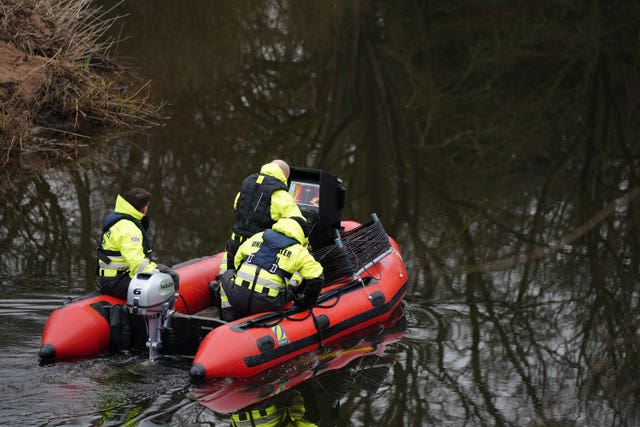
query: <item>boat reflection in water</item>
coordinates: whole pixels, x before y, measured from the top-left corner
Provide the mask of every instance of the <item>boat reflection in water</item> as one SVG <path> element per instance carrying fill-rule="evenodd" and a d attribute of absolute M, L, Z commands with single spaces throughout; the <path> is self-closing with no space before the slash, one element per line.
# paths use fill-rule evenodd
<path fill-rule="evenodd" d="M 402 303 L 393 312 L 385 322 L 373 325 L 345 337 L 335 342 L 324 345 L 315 351 L 304 354 L 249 378 L 225 378 L 205 381 L 193 393 L 193 397 L 202 405 L 220 414 L 229 414 L 232 425 L 249 425 L 279 421 L 322 423 L 338 419 L 340 401 L 348 392 L 360 390 L 373 394 L 382 383 L 394 361 L 392 348 L 404 335 L 406 328 L 406 320 Z"/>

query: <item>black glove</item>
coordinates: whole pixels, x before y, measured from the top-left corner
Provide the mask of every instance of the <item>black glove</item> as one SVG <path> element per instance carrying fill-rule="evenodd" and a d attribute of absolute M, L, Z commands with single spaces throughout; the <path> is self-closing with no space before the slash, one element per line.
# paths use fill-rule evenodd
<path fill-rule="evenodd" d="M 168 274 L 172 277 L 176 291 L 179 289 L 179 275 L 176 271 L 171 268 L 167 266 L 162 264 L 157 264 L 157 268 L 160 272 Z"/>
<path fill-rule="evenodd" d="M 322 274 L 319 278 L 304 280 L 298 289 L 298 292 L 294 299 L 295 304 L 304 308 L 311 308 L 316 302 L 321 290 L 324 281 L 324 277 Z"/>
<path fill-rule="evenodd" d="M 159 271 L 164 273 L 171 269 L 171 268 L 163 264 L 161 264 L 157 263 L 157 267 L 156 267 Z"/>

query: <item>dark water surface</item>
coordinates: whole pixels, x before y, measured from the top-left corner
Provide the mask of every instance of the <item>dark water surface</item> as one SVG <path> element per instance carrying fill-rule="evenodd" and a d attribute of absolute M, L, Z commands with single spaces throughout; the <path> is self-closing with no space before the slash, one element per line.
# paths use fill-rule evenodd
<path fill-rule="evenodd" d="M 116 51 L 136 67 L 142 81 L 150 81 L 150 98 L 167 102 L 167 125 L 146 133 L 112 138 L 79 165 L 22 181 L 6 180 L 0 191 L 0 358 L 0 425 L 229 425 L 229 415 L 215 412 L 195 399 L 208 386 L 188 380 L 189 357 L 170 357 L 151 363 L 142 355 L 128 354 L 40 366 L 37 355 L 41 331 L 49 314 L 65 297 L 93 291 L 94 250 L 102 217 L 112 206 L 116 193 L 134 186 L 147 187 L 154 195 L 150 212 L 156 257 L 166 265 L 220 251 L 232 224 L 231 203 L 241 179 L 272 158 L 283 157 L 295 165 L 325 169 L 342 178 L 348 188 L 344 218 L 364 222 L 374 211 L 402 249 L 409 276 L 405 334 L 385 349 L 376 377 L 349 383 L 332 401 L 309 404 L 340 404 L 337 425 L 420 426 L 640 426 L 640 108 L 640 5 L 634 1 L 598 2 L 551 2 L 511 5 L 506 2 L 339 1 L 174 2 L 145 0 L 120 4 L 115 13 L 125 15 L 115 33 L 124 39 Z"/>

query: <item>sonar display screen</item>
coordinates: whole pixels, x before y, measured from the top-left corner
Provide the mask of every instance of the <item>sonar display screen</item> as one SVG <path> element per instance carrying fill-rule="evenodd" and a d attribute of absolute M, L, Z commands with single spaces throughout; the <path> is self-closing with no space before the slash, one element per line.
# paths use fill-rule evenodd
<path fill-rule="evenodd" d="M 319 209 L 320 188 L 320 184 L 298 181 L 291 181 L 289 191 L 294 200 L 299 206 L 308 208 Z"/>

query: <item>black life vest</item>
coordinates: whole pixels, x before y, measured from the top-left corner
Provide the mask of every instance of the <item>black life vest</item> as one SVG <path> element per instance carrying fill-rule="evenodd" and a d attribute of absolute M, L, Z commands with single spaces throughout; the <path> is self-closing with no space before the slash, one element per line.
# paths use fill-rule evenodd
<path fill-rule="evenodd" d="M 257 233 L 270 228 L 275 223 L 271 217 L 271 198 L 274 191 L 279 190 L 283 190 L 287 191 L 288 187 L 278 179 L 268 175 L 256 173 L 244 179 L 240 189 L 240 194 L 237 202 L 235 215 L 236 223 L 232 228 L 234 233 L 244 237 L 245 239 Z M 257 179 L 262 176 L 262 182 L 258 184 Z"/>
<path fill-rule="evenodd" d="M 246 262 L 256 265 L 269 272 L 278 275 L 284 279 L 289 279 L 293 274 L 282 269 L 277 265 L 276 256 L 280 250 L 293 245 L 299 243 L 296 239 L 291 238 L 283 234 L 268 228 L 263 234 L 263 241 L 257 252 L 248 256 Z"/>
<path fill-rule="evenodd" d="M 151 244 L 147 234 L 147 230 L 149 223 L 148 217 L 143 217 L 141 221 L 128 214 L 119 213 L 112 211 L 102 220 L 102 233 L 99 240 L 97 250 L 97 258 L 108 264 L 110 260 L 109 256 L 121 256 L 121 252 L 114 250 L 107 250 L 102 248 L 102 243 L 104 239 L 104 234 L 114 225 L 121 220 L 126 219 L 134 223 L 140 230 L 143 236 L 142 243 L 144 253 L 147 255 L 151 252 Z"/>

